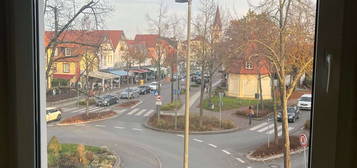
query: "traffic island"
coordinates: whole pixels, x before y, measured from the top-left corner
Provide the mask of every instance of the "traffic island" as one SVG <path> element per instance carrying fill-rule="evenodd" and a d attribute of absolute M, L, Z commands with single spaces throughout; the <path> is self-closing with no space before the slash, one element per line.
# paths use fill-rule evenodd
<path fill-rule="evenodd" d="M 136 100 L 132 100 L 128 101 L 121 103 L 118 105 L 117 106 L 117 107 L 124 108 L 129 108 L 134 106 L 140 103 L 142 101 Z"/>
<path fill-rule="evenodd" d="M 63 120 L 58 124 L 56 125 L 66 125 L 81 124 L 90 122 L 103 120 L 111 118 L 116 116 L 117 114 L 116 112 L 111 110 L 112 111 L 96 112 L 84 113 L 74 116 L 67 118 Z"/>
<path fill-rule="evenodd" d="M 102 147 L 91 146 L 80 144 L 60 144 L 58 140 L 54 135 L 51 139 L 48 145 L 48 168 L 58 168 L 81 167 L 99 167 L 106 168 L 119 167 L 120 163 L 119 157 L 111 152 L 106 148 Z"/>
<path fill-rule="evenodd" d="M 278 143 L 279 144 L 275 144 L 274 142 L 269 143 L 269 147 L 267 142 L 266 144 L 260 146 L 255 150 L 249 153 L 247 156 L 248 159 L 254 161 L 266 161 L 283 157 L 284 143 L 284 142 L 283 138 L 279 138 Z M 300 145 L 299 136 L 290 136 L 290 146 L 291 154 L 294 154 L 302 152 L 306 149 Z"/>
<path fill-rule="evenodd" d="M 238 130 L 239 129 L 232 121 L 228 120 L 222 120 L 221 128 L 220 126 L 220 122 L 218 118 L 214 117 L 203 116 L 202 121 L 202 126 L 200 126 L 200 119 L 199 115 L 191 115 L 190 118 L 190 134 L 213 134 L 233 132 Z M 183 133 L 184 129 L 184 116 L 177 116 L 177 125 L 175 129 L 175 116 L 169 115 L 161 115 L 159 121 L 157 115 L 155 114 L 150 117 L 144 125 L 146 127 L 153 130 L 170 133 Z"/>

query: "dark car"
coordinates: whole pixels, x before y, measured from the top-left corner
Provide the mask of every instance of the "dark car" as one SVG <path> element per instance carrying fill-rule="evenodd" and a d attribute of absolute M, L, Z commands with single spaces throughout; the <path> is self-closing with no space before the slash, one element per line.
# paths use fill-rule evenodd
<path fill-rule="evenodd" d="M 149 86 L 143 85 L 138 87 L 139 91 L 140 96 L 141 95 L 145 95 L 149 93 L 150 93 L 151 89 Z"/>
<path fill-rule="evenodd" d="M 288 107 L 287 112 L 288 110 L 288 122 L 292 122 L 293 124 L 298 118 L 299 120 L 299 113 L 300 113 L 297 107 L 295 106 L 293 107 Z M 280 121 L 282 121 L 282 112 L 279 112 L 277 116 L 277 120 Z"/>
<path fill-rule="evenodd" d="M 111 95 L 107 95 L 97 98 L 96 103 L 97 106 L 109 106 L 115 104 L 119 102 L 119 98 L 115 96 Z"/>

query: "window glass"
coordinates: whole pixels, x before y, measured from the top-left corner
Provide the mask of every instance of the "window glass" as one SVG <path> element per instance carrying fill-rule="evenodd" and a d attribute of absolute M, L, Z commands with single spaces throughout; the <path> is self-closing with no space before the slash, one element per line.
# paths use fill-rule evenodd
<path fill-rule="evenodd" d="M 76 0 L 46 0 L 44 13 L 45 21 L 46 70 L 54 70 L 46 73 L 47 106 L 62 110 L 47 117 L 48 157 L 49 168 L 86 167 L 114 167 L 119 164 L 134 168 L 149 167 L 159 167 L 180 168 L 185 161 L 182 153 L 189 152 L 190 167 L 205 168 L 226 168 L 241 167 L 248 168 L 281 167 L 288 164 L 293 168 L 299 168 L 307 166 L 309 144 L 305 144 L 305 137 L 310 138 L 311 102 L 311 97 L 303 97 L 312 93 L 316 0 L 251 0 L 247 1 L 227 0 L 194 0 L 190 3 L 176 0 L 152 0 L 148 1 L 136 0 L 98 0 L 94 1 Z M 186 121 L 190 122 L 190 135 L 184 134 Z M 186 108 L 190 111 L 190 120 L 185 119 Z M 191 18 L 187 17 L 190 8 Z M 284 155 L 288 157 L 287 161 L 283 159 Z M 190 63 L 186 62 L 189 55 Z"/>

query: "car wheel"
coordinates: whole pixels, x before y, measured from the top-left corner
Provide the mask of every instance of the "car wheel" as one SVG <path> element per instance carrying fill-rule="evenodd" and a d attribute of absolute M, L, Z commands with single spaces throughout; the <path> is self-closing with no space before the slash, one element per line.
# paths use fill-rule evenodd
<path fill-rule="evenodd" d="M 58 115 L 56 120 L 58 121 L 61 120 L 62 117 L 60 113 L 59 115 Z"/>

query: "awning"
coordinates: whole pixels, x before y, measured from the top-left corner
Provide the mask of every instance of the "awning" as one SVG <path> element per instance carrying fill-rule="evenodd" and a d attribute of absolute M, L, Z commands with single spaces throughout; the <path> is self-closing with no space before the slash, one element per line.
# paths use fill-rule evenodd
<path fill-rule="evenodd" d="M 136 73 L 146 73 L 151 71 L 144 69 L 133 69 L 128 71 L 131 71 L 129 72 Z"/>
<path fill-rule="evenodd" d="M 53 74 L 53 78 L 62 79 L 68 80 L 72 79 L 75 75 L 73 74 Z"/>
<path fill-rule="evenodd" d="M 120 76 L 109 73 L 97 71 L 92 71 L 94 72 L 90 72 L 88 76 L 91 77 L 100 79 L 104 79 L 105 80 L 110 79 L 119 78 Z"/>
<path fill-rule="evenodd" d="M 123 70 L 108 70 L 106 71 L 115 75 L 122 76 L 127 76 L 128 74 L 128 72 Z"/>

